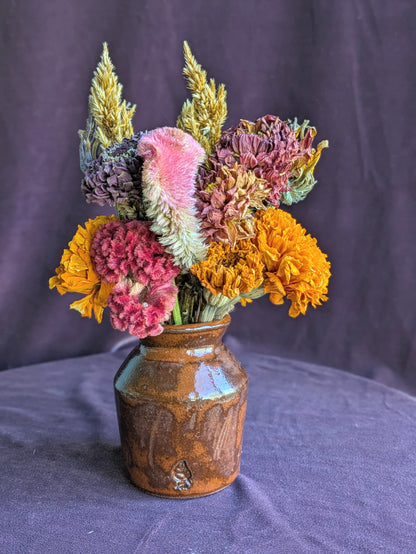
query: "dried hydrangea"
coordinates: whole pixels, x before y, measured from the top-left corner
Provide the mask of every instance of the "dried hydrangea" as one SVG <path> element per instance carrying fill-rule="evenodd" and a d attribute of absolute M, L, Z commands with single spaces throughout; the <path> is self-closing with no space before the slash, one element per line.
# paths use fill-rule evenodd
<path fill-rule="evenodd" d="M 278 206 L 282 192 L 290 190 L 289 181 L 293 162 L 299 158 L 309 158 L 312 138 L 308 133 L 303 140 L 298 141 L 294 131 L 284 122 L 276 116 L 267 115 L 253 122 L 241 120 L 238 126 L 227 130 L 223 132 L 214 153 L 209 159 L 215 171 L 224 165 L 231 167 L 237 162 L 245 168 L 253 171 L 257 177 L 266 180 L 270 187 L 268 200 L 273 206 Z"/>
<path fill-rule="evenodd" d="M 141 202 L 142 197 L 141 188 L 141 180 L 142 160 L 137 151 L 137 146 L 142 134 L 138 134 L 129 139 L 126 138 L 102 151 L 97 159 L 91 161 L 87 166 L 81 188 L 87 202 L 93 202 L 102 206 L 107 203 L 111 206 L 124 207 L 127 215 L 129 208 L 136 209 Z M 134 217 L 138 213 L 130 213 Z"/>

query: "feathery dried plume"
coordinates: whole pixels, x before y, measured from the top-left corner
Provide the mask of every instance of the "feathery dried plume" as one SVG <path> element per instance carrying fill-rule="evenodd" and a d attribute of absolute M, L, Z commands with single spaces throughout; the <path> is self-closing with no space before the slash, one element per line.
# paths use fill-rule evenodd
<path fill-rule="evenodd" d="M 192 93 L 192 100 L 186 100 L 176 123 L 177 127 L 192 135 L 203 147 L 209 155 L 212 152 L 220 137 L 222 127 L 226 119 L 227 115 L 226 92 L 225 87 L 222 83 L 216 88 L 214 79 L 207 80 L 206 72 L 197 61 L 193 55 L 187 42 L 185 40 L 184 45 L 184 52 L 185 64 L 183 72 L 188 82 L 188 87 Z"/>
<path fill-rule="evenodd" d="M 118 78 L 114 70 L 114 66 L 109 56 L 107 43 L 103 43 L 103 50 L 100 61 L 94 73 L 89 100 L 89 111 L 95 123 L 96 128 L 95 135 L 103 148 L 105 148 L 116 142 L 120 142 L 125 137 L 130 138 L 133 134 L 133 129 L 131 121 L 137 106 L 132 106 L 122 99 L 122 85 L 118 82 Z"/>
<path fill-rule="evenodd" d="M 199 143 L 188 134 L 176 128 L 164 127 L 154 130 L 144 135 L 138 144 L 138 154 L 143 157 L 142 186 L 147 218 L 153 222 L 151 229 L 159 238 L 160 243 L 164 245 L 167 252 L 173 255 L 176 264 L 185 270 L 205 257 L 206 249 L 200 230 L 200 224 L 196 215 L 195 200 L 195 180 L 199 165 L 204 161 L 205 152 Z"/>

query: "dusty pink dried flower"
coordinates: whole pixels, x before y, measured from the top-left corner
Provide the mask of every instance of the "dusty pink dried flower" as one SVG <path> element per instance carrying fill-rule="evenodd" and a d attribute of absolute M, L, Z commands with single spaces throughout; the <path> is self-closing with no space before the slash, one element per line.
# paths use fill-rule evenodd
<path fill-rule="evenodd" d="M 221 166 L 218 171 L 213 171 L 209 173 L 202 171 L 198 182 L 198 189 L 196 193 L 197 201 L 197 207 L 201 220 L 202 231 L 209 241 L 222 242 L 234 247 L 237 240 L 254 237 L 255 233 L 254 220 L 254 211 L 258 209 L 265 209 L 264 202 L 270 192 L 270 188 L 264 180 L 257 178 L 253 171 L 247 170 L 241 165 L 236 164 L 232 167 Z"/>
<path fill-rule="evenodd" d="M 151 231 L 149 222 L 135 221 L 120 221 L 116 220 L 101 226 L 95 235 L 91 247 L 91 255 L 96 271 L 104 282 L 116 283 L 107 301 L 111 312 L 110 319 L 113 327 L 123 331 L 128 329 L 130 333 L 140 338 L 161 333 L 163 329 L 161 323 L 168 319 L 175 303 L 177 288 L 172 282 L 181 269 L 174 264 L 173 258 L 157 240 L 155 234 Z"/>
<path fill-rule="evenodd" d="M 175 266 L 171 255 L 166 252 L 164 247 L 157 240 L 155 234 L 151 231 L 149 222 L 135 221 L 120 221 L 116 220 L 101 226 L 95 235 L 91 247 L 91 255 L 96 271 L 104 281 L 117 283 L 121 277 L 130 277 L 144 285 L 152 281 L 166 281 L 171 282 L 179 273 L 179 267 Z"/>
<path fill-rule="evenodd" d="M 162 323 L 168 319 L 175 304 L 177 289 L 172 282 L 155 281 L 147 285 L 122 278 L 114 287 L 108 299 L 108 305 L 111 311 L 110 320 L 114 328 L 123 331 L 127 330 L 138 338 L 157 335 L 163 332 Z"/>
<path fill-rule="evenodd" d="M 291 168 L 294 161 L 300 158 L 307 158 L 311 151 L 311 141 L 309 135 L 301 141 L 297 140 L 295 133 L 288 125 L 276 116 L 267 115 L 253 122 L 241 120 L 238 126 L 224 131 L 214 153 L 209 159 L 215 171 L 224 165 L 231 167 L 237 162 L 247 169 L 251 169 L 257 177 L 264 179 L 270 184 L 270 192 L 268 200 L 273 206 L 278 206 L 282 192 L 290 190 L 289 179 L 291 175 Z"/>

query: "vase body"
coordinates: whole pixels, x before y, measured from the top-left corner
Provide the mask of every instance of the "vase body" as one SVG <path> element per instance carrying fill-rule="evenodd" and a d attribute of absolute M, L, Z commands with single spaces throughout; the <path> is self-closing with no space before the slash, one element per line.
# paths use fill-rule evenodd
<path fill-rule="evenodd" d="M 227 315 L 222 321 L 180 326 L 167 326 L 161 335 L 144 339 L 131 353 L 122 365 L 114 380 L 120 434 L 125 463 L 132 482 L 145 491 L 160 496 L 189 498 L 211 494 L 224 488 L 236 478 L 239 472 L 248 383 L 247 375 L 235 357 L 221 341 L 230 321 Z"/>

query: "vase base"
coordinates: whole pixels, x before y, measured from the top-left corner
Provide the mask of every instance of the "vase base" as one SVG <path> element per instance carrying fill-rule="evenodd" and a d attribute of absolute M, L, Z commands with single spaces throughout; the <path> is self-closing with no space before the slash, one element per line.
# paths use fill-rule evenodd
<path fill-rule="evenodd" d="M 161 498 L 170 499 L 177 500 L 175 499 L 184 500 L 193 499 L 212 495 L 218 493 L 222 491 L 228 487 L 234 482 L 236 478 L 228 484 L 222 486 L 217 489 L 208 492 L 194 493 L 189 493 L 179 494 L 176 492 L 172 494 L 155 492 L 147 490 L 136 484 L 130 479 L 131 484 L 138 488 L 142 492 L 148 495 Z"/>

